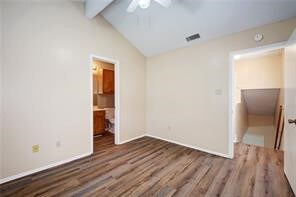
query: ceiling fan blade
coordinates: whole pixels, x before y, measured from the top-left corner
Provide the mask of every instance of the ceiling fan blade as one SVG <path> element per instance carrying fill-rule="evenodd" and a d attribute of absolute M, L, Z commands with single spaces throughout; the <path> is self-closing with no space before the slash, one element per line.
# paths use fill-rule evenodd
<path fill-rule="evenodd" d="M 127 9 L 127 12 L 131 12 L 130 13 L 135 11 L 138 6 L 138 0 L 132 0 L 132 1 Z"/>
<path fill-rule="evenodd" d="M 171 4 L 171 0 L 153 0 L 158 3 L 164 7 L 169 7 Z"/>

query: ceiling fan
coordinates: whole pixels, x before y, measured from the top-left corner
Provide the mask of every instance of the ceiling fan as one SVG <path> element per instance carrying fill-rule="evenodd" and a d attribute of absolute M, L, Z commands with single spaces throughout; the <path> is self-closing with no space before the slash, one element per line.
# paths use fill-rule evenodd
<path fill-rule="evenodd" d="M 171 0 L 132 0 L 132 1 L 127 9 L 127 13 L 128 12 L 132 13 L 133 12 L 137 9 L 138 6 L 143 9 L 147 9 L 150 5 L 151 1 L 154 1 L 158 3 L 164 7 L 166 7 L 166 8 L 170 6 L 171 2 Z"/>

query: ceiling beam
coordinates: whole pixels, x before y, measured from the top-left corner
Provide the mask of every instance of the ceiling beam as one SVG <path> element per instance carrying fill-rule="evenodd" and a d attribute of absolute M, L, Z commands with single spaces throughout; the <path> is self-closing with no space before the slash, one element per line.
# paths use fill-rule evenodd
<path fill-rule="evenodd" d="M 86 0 L 85 3 L 85 15 L 89 18 L 91 19 L 97 15 L 106 8 L 109 4 L 113 2 L 115 0 Z"/>

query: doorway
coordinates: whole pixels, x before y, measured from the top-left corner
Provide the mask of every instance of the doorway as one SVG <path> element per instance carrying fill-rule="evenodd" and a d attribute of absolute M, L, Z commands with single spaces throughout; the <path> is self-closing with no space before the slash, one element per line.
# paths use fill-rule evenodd
<path fill-rule="evenodd" d="M 230 60 L 231 64 L 230 71 L 230 114 L 229 121 L 230 119 L 229 151 L 231 156 L 233 157 L 234 151 L 234 143 L 243 143 L 272 148 L 274 147 L 277 130 L 281 130 L 283 127 L 282 122 L 278 117 L 280 109 L 284 105 L 283 92 L 284 81 L 283 64 L 283 56 L 285 45 L 286 43 L 283 42 L 256 48 L 234 52 L 230 54 Z M 277 140 L 277 147 L 282 148 L 283 141 L 279 143 Z"/>
<path fill-rule="evenodd" d="M 113 144 L 120 144 L 119 133 L 119 69 L 119 62 L 115 60 L 94 55 L 90 55 L 91 75 L 91 101 L 92 105 L 91 110 L 91 123 L 93 130 L 91 131 L 91 135 L 92 149 L 95 150 L 96 148 L 96 144 L 109 142 Z"/>

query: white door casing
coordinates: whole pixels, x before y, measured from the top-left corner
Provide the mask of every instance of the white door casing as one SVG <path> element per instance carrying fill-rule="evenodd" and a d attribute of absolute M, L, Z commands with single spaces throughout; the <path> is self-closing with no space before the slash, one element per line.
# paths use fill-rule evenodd
<path fill-rule="evenodd" d="M 285 112 L 284 147 L 284 169 L 285 173 L 295 194 L 296 191 L 296 123 L 289 123 L 289 122 L 296 120 L 296 29 L 287 43 L 287 47 L 285 49 L 285 68 L 284 66 L 285 74 L 285 84 L 284 88 L 285 100 L 285 106 L 284 110 Z"/>

